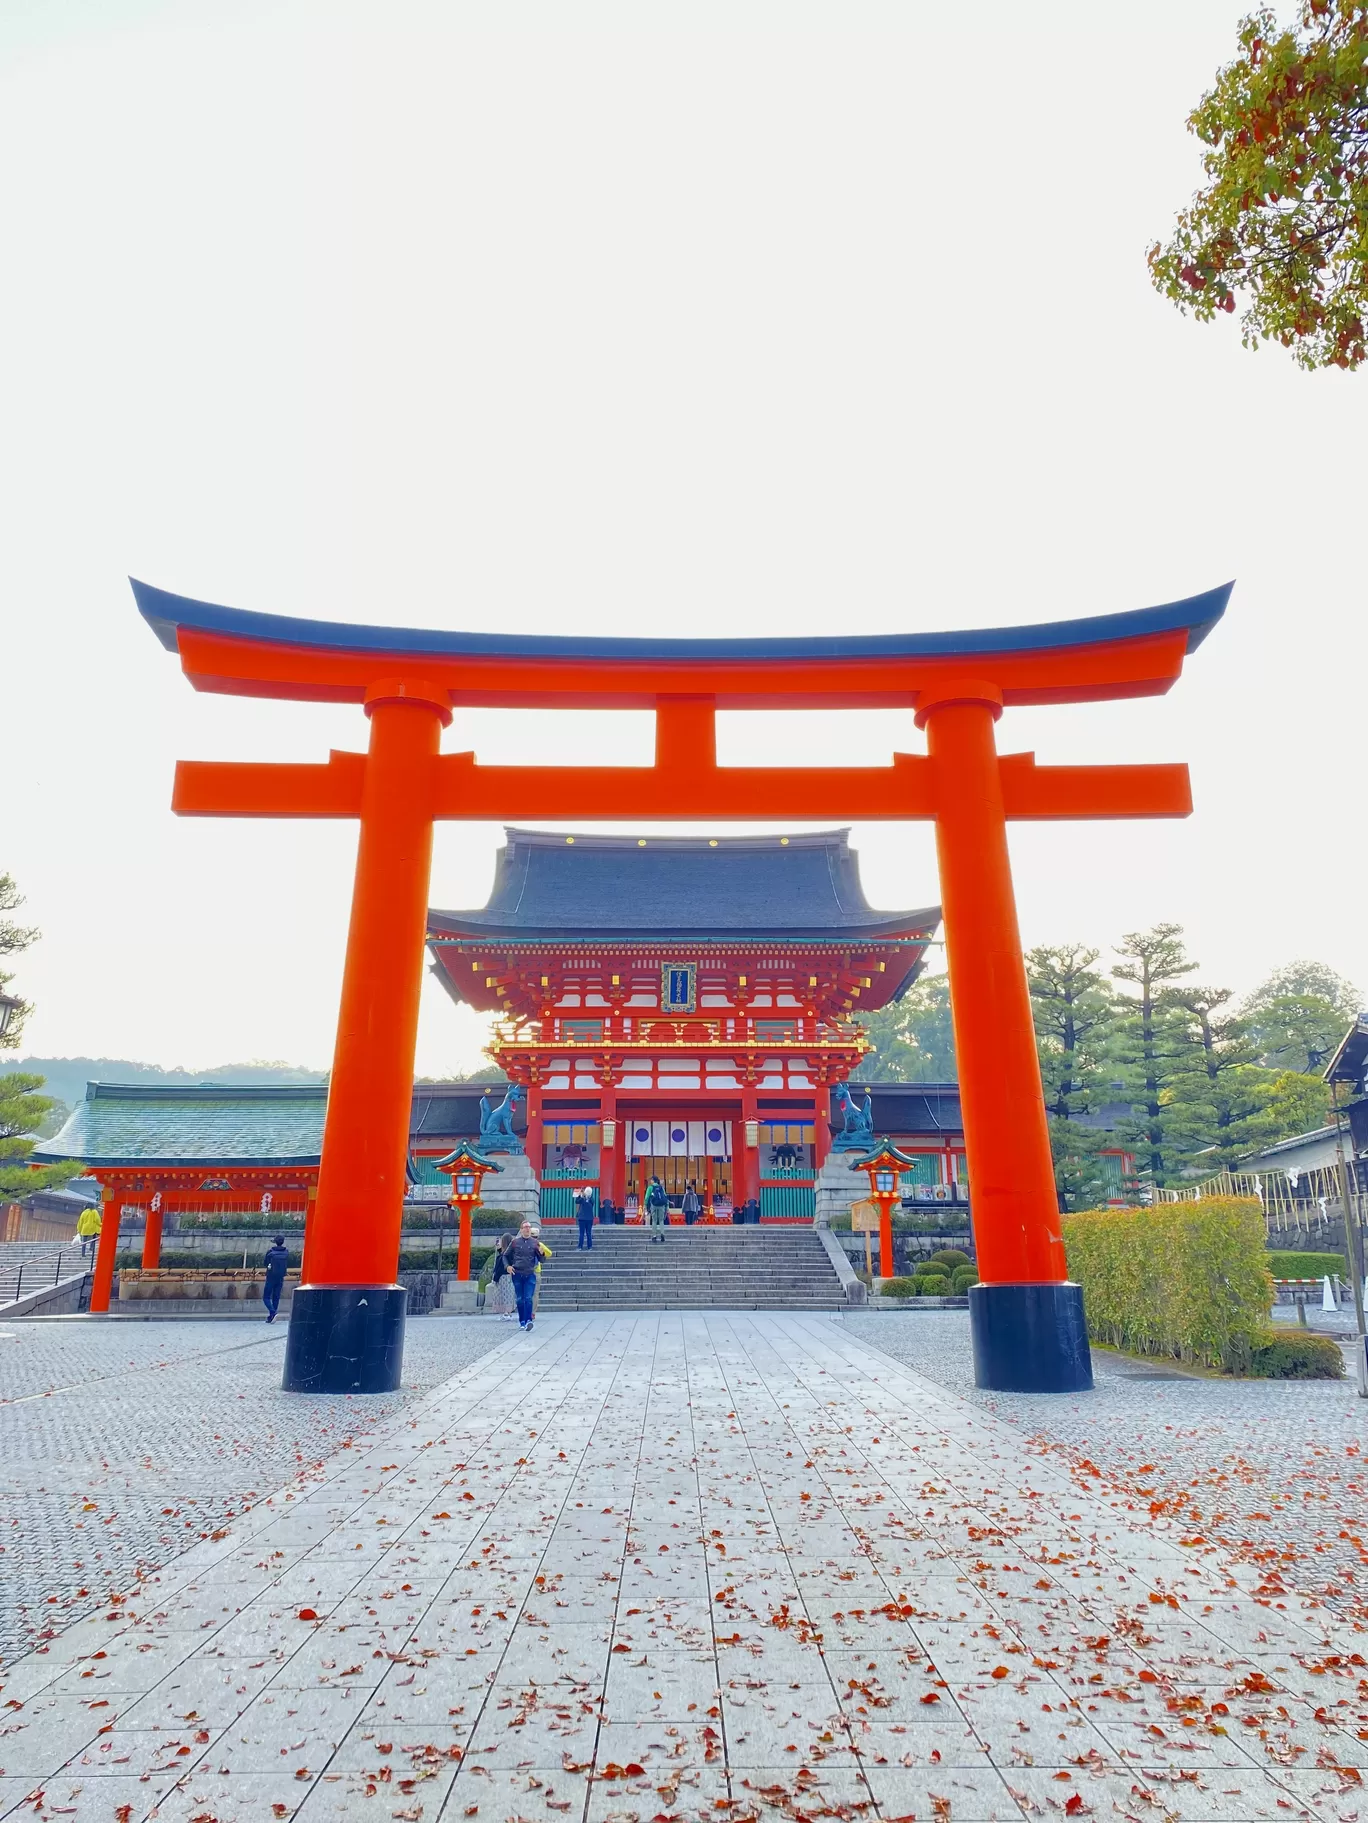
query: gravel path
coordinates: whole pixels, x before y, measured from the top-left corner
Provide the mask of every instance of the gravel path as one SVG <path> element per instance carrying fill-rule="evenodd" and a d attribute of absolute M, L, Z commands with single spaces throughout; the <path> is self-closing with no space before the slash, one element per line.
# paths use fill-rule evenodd
<path fill-rule="evenodd" d="M 508 1338 L 502 1327 L 472 1319 L 426 1318 L 408 1325 L 404 1389 L 391 1396 L 351 1400 L 289 1396 L 279 1390 L 285 1326 L 197 1322 L 92 1324 L 75 1319 L 0 1323 L 0 1665 L 27 1649 L 47 1631 L 97 1607 L 109 1590 L 125 1590 L 295 1475 L 397 1415 L 413 1400 Z"/>
<path fill-rule="evenodd" d="M 1094 1351 L 1095 1391 L 1082 1397 L 982 1393 L 974 1387 L 967 1313 L 951 1312 L 853 1314 L 842 1319 L 848 1333 L 1025 1432 L 1033 1448 L 1067 1462 L 1079 1488 L 1111 1492 L 1116 1505 L 1166 1519 L 1184 1536 L 1204 1536 L 1245 1561 L 1265 1563 L 1292 1588 L 1317 1596 L 1343 1615 L 1368 1624 L 1368 1403 L 1358 1399 L 1353 1382 L 1232 1381 L 1189 1374 Z"/>

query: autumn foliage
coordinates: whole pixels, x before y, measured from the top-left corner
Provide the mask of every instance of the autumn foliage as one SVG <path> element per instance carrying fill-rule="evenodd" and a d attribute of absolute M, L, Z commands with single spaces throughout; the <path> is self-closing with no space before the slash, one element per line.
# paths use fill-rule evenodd
<path fill-rule="evenodd" d="M 1244 1373 L 1266 1331 L 1273 1290 L 1265 1249 L 1265 1225 L 1261 1205 L 1255 1198 L 1204 1198 L 1139 1208 L 1093 1210 L 1065 1217 L 1063 1225 L 1070 1275 L 1082 1285 L 1090 1334 L 1095 1340 L 1136 1353 L 1163 1356 Z"/>
<path fill-rule="evenodd" d="M 1243 339 L 1248 347 L 1270 338 L 1291 349 L 1300 366 L 1357 368 L 1368 356 L 1368 0 L 1300 0 L 1298 26 L 1282 29 L 1268 6 L 1244 19 L 1239 28 L 1240 56 L 1223 70 L 1188 119 L 1189 128 L 1207 149 L 1202 160 L 1208 182 L 1179 217 L 1172 240 L 1149 250 L 1148 260 L 1155 287 L 1202 321 L 1236 309 L 1237 293 L 1244 296 Z"/>

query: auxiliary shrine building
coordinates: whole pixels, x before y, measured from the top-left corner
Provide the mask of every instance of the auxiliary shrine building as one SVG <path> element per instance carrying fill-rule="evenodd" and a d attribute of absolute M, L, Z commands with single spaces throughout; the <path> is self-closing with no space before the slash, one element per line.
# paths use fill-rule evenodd
<path fill-rule="evenodd" d="M 659 1175 L 676 1206 L 691 1181 L 715 1220 L 746 1204 L 767 1220 L 811 1220 L 831 1144 L 833 1089 L 856 1071 L 867 1046 L 854 1016 L 893 1002 L 916 979 L 941 917 L 938 906 L 892 913 L 872 910 L 863 895 L 847 832 L 723 838 L 645 838 L 508 830 L 489 903 L 479 911 L 430 911 L 428 937 L 435 972 L 453 999 L 499 1016 L 489 1051 L 523 1102 L 516 1114 L 546 1219 L 569 1214 L 574 1186 L 590 1182 L 602 1203 L 637 1214 L 649 1177 Z M 925 1152 L 923 1185 L 953 1200 L 964 1169 L 957 1097 L 949 1084 L 938 1093 L 908 1086 L 908 1110 L 877 1109 L 881 1132 L 893 1115 L 903 1143 Z M 855 1193 L 848 1170 L 841 1170 L 838 1190 L 846 1208 Z M 414 1144 L 421 1177 L 432 1173 L 422 1145 Z"/>

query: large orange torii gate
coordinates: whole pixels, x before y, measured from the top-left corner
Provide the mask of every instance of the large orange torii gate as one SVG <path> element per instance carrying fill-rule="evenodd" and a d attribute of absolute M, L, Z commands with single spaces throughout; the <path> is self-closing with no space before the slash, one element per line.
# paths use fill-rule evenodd
<path fill-rule="evenodd" d="M 1162 695 L 1224 610 L 1231 584 L 1161 608 L 1027 627 L 927 634 L 746 639 L 631 639 L 439 632 L 317 622 L 235 610 L 175 596 L 134 581 L 137 605 L 199 691 L 362 705 L 371 725 L 367 753 L 333 752 L 325 764 L 179 763 L 172 806 L 181 815 L 359 818 L 358 858 L 318 1189 L 291 1319 L 283 1384 L 300 1391 L 387 1391 L 400 1384 L 405 1294 L 396 1281 L 434 820 L 827 820 L 934 820 L 980 1284 L 970 1294 L 977 1382 L 1001 1390 L 1079 1390 L 1092 1384 L 1080 1288 L 1068 1281 L 1006 838 L 1007 820 L 1182 816 L 1192 809 L 1186 765 L 1037 767 L 1031 754 L 997 755 L 994 725 L 1005 707 Z M 654 709 L 657 747 L 653 767 L 479 766 L 471 753 L 440 754 L 440 734 L 457 706 Z M 716 765 L 717 709 L 911 707 L 927 736 L 927 755 L 896 754 L 887 767 L 730 768 Z"/>

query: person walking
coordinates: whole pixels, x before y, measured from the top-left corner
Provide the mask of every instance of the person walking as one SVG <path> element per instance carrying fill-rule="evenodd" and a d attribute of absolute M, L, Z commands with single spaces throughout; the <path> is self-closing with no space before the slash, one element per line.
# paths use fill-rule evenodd
<path fill-rule="evenodd" d="M 513 1282 L 506 1252 L 515 1238 L 511 1231 L 502 1235 L 497 1242 L 491 1274 L 490 1293 L 486 1303 L 486 1312 L 504 1321 L 513 1321 L 515 1310 Z"/>
<path fill-rule="evenodd" d="M 647 1188 L 645 1201 L 648 1224 L 653 1227 L 668 1225 L 668 1196 L 658 1175 L 653 1175 Z"/>
<path fill-rule="evenodd" d="M 702 1202 L 693 1180 L 689 1180 L 682 1202 L 682 1211 L 685 1224 L 692 1227 L 702 1212 Z"/>
<path fill-rule="evenodd" d="M 512 1278 L 520 1328 L 530 1330 L 534 1323 L 534 1306 L 538 1270 L 543 1259 L 551 1258 L 551 1251 L 537 1236 L 530 1221 L 524 1221 L 517 1235 L 505 1251 Z"/>
<path fill-rule="evenodd" d="M 99 1205 L 89 1205 L 82 1212 L 78 1218 L 76 1233 L 81 1245 L 82 1257 L 97 1250 L 102 1224 L 102 1213 Z"/>
<path fill-rule="evenodd" d="M 577 1250 L 593 1250 L 593 1228 L 595 1217 L 594 1194 L 592 1188 L 586 1185 L 580 1187 L 574 1194 L 575 1214 L 578 1231 Z"/>
<path fill-rule="evenodd" d="M 271 1324 L 275 1320 L 286 1274 L 290 1262 L 283 1235 L 277 1235 L 264 1257 L 266 1276 L 262 1294 L 267 1313 L 266 1321 Z"/>

